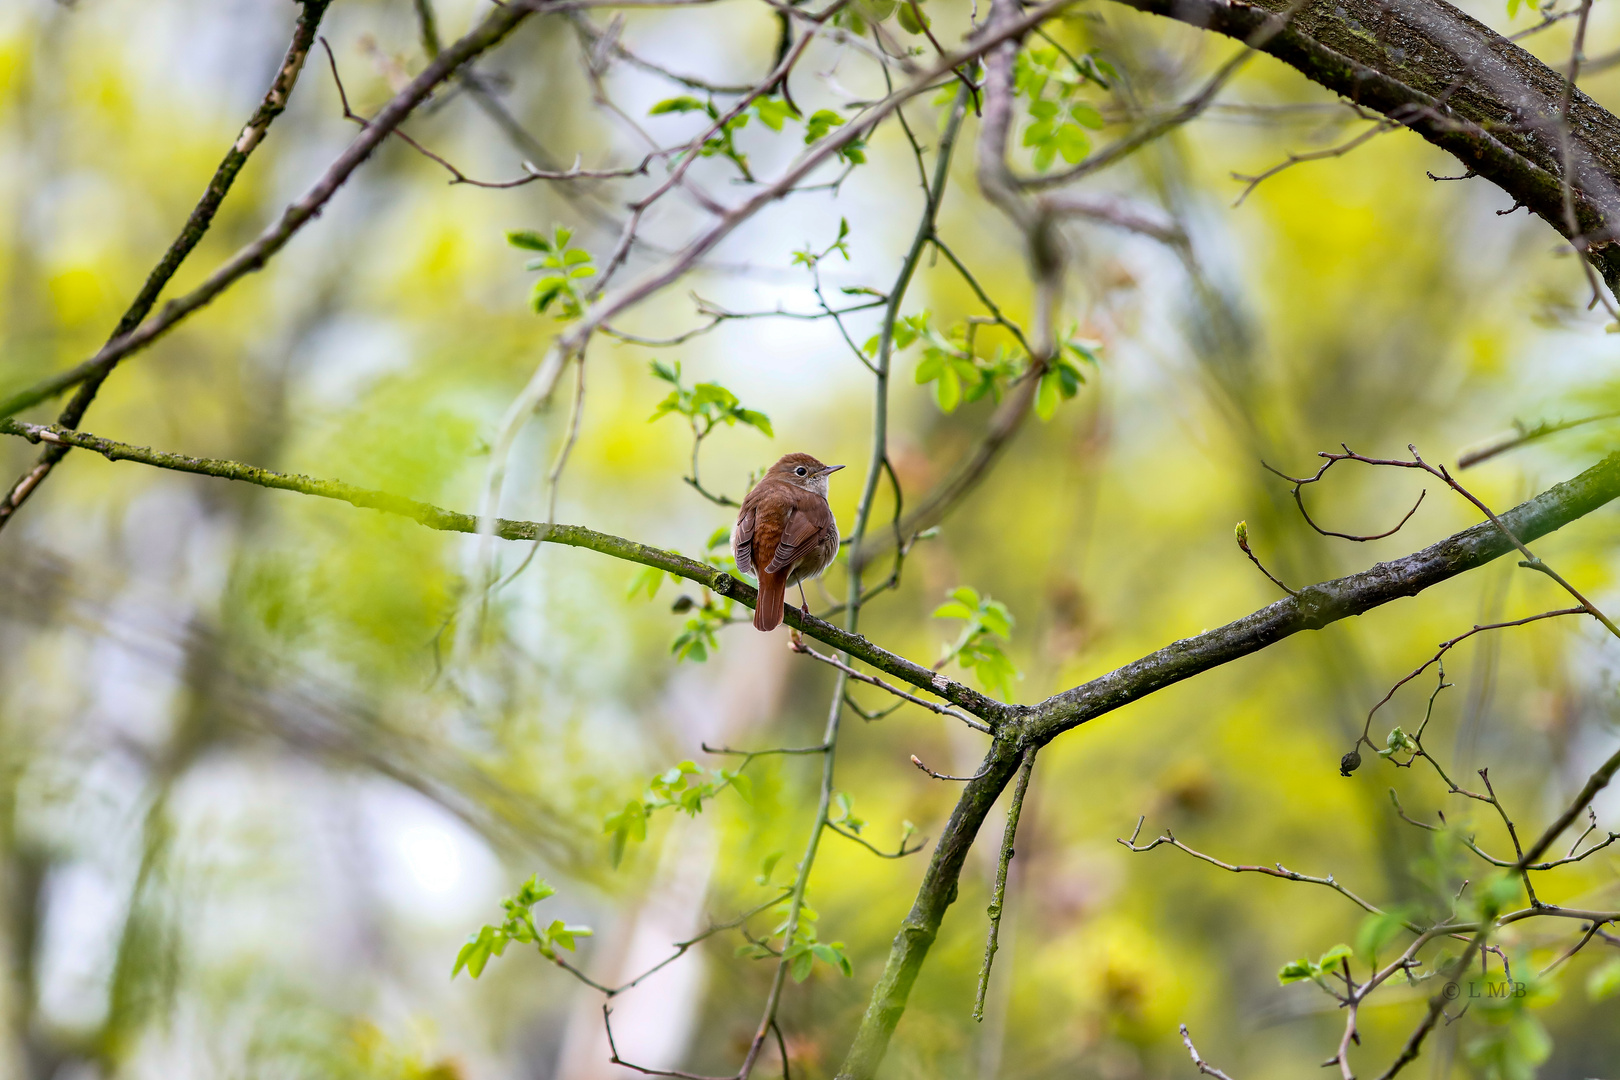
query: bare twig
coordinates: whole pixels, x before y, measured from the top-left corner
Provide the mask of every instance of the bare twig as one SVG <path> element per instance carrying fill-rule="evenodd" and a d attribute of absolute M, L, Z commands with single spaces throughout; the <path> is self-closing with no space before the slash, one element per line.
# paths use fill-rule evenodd
<path fill-rule="evenodd" d="M 1479 448 L 1459 455 L 1456 466 L 1460 469 L 1467 468 L 1530 442 L 1587 424 L 1620 418 L 1620 412 L 1607 412 L 1570 421 L 1546 422 L 1527 428 L 1515 423 L 1515 433 L 1502 436 Z"/>
<path fill-rule="evenodd" d="M 136 328 L 144 320 L 173 276 L 209 229 L 217 211 L 249 157 L 261 143 L 273 121 L 284 111 L 313 43 L 330 0 L 308 0 L 302 5 L 289 46 L 266 94 L 221 161 L 178 236 L 171 243 L 121 317 L 106 345 L 111 346 Z M 66 446 L 48 445 L 33 468 L 13 483 L 0 503 L 1 529 L 67 453 Z M 64 428 L 77 428 L 110 371 L 110 366 L 83 382 L 57 419 Z M 0 417 L 17 410 L 21 406 L 0 408 Z"/>
<path fill-rule="evenodd" d="M 92 357 L 71 368 L 0 400 L 0 417 L 9 416 L 79 384 L 101 377 L 124 358 L 144 349 L 278 253 L 323 207 L 386 137 L 462 65 L 498 44 L 533 12 L 528 5 L 508 4 L 494 8 L 471 32 L 447 48 L 380 110 L 370 123 L 300 199 L 288 206 L 279 219 L 226 261 L 193 290 L 167 303 L 158 313 L 108 343 Z"/>
<path fill-rule="evenodd" d="M 1230 864 L 1189 847 L 1174 837 L 1169 828 L 1149 843 L 1138 845 L 1137 840 L 1145 817 L 1140 817 L 1135 830 L 1129 840 L 1121 838 L 1115 840 L 1129 850 L 1140 853 L 1150 851 L 1161 845 L 1168 844 L 1200 860 L 1232 873 L 1257 873 L 1285 880 L 1320 885 L 1337 892 L 1371 914 L 1384 914 L 1383 910 L 1365 900 L 1336 881 L 1333 875 L 1316 877 L 1289 870 L 1279 863 L 1274 867 L 1260 865 Z M 1402 924 L 1415 933 L 1422 933 L 1422 927 L 1404 920 Z"/>
<path fill-rule="evenodd" d="M 926 774 L 937 780 L 970 782 L 981 778 L 986 774 L 982 768 L 978 773 L 968 776 L 959 776 L 937 772 L 929 767 L 915 755 L 911 755 L 910 759 L 913 765 Z"/>
<path fill-rule="evenodd" d="M 855 670 L 836 657 L 819 653 L 800 642 L 793 644 L 793 651 L 809 656 L 837 669 L 848 677 L 880 688 L 908 702 L 918 705 L 938 714 L 952 717 L 981 732 L 992 735 L 993 729 L 965 714 L 911 694 L 880 679 Z"/>
<path fill-rule="evenodd" d="M 984 957 L 979 975 L 973 1014 L 974 1020 L 982 1022 L 994 956 L 998 950 L 998 940 L 1005 899 L 1006 885 L 1010 863 L 1014 856 L 1014 843 L 1022 806 L 1028 786 L 1037 749 L 1032 746 L 1025 750 L 1008 807 L 991 902 L 987 909 L 989 921 Z M 914 763 L 920 764 L 914 756 Z"/>
<path fill-rule="evenodd" d="M 1230 1076 L 1221 1070 L 1211 1065 L 1202 1058 L 1192 1042 L 1187 1026 L 1183 1023 L 1179 1027 L 1180 1035 L 1194 1065 L 1201 1074 L 1212 1076 L 1219 1080 L 1233 1080 Z"/>

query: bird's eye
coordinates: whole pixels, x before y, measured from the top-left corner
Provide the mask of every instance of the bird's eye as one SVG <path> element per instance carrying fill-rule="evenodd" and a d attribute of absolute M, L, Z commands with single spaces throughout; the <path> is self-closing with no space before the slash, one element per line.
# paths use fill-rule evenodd
<path fill-rule="evenodd" d="M 795 469 L 795 473 L 798 475 L 803 476 L 807 474 L 807 470 L 804 466 L 800 466 Z"/>

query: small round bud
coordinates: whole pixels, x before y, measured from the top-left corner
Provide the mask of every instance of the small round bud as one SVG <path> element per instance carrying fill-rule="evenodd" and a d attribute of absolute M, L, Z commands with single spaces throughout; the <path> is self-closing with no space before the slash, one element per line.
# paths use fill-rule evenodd
<path fill-rule="evenodd" d="M 1235 538 L 1239 546 L 1246 546 L 1248 541 L 1248 529 L 1246 520 L 1237 522 L 1234 532 Z"/>
<path fill-rule="evenodd" d="M 1342 756 L 1340 766 L 1341 776 L 1348 777 L 1361 765 L 1361 757 L 1358 750 L 1353 750 Z"/>
<path fill-rule="evenodd" d="M 695 601 L 689 596 L 683 594 L 675 599 L 671 606 L 671 611 L 677 613 L 683 613 L 692 609 L 695 605 Z"/>

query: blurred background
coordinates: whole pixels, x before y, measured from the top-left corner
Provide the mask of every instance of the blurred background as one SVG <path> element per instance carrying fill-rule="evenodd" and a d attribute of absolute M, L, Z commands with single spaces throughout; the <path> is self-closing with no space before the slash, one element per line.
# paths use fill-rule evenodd
<path fill-rule="evenodd" d="M 681 759 L 719 767 L 700 745 L 808 745 L 819 739 L 832 673 L 746 626 L 727 627 L 705 662 L 671 657 L 687 585 L 627 597 L 640 568 L 584 551 L 547 548 L 493 598 L 490 643 L 456 667 L 450 636 L 472 543 L 341 504 L 75 454 L 0 536 L 0 1077 L 611 1077 L 598 995 L 528 950 L 513 949 L 475 981 L 449 975 L 459 946 L 533 872 L 559 890 L 536 914 L 595 928 L 572 960 L 605 983 L 629 978 L 705 927 L 763 902 L 765 857 L 799 858 L 817 791 L 815 758 L 756 760 L 749 800 L 726 791 L 697 818 L 665 812 L 613 868 L 602 821 Z M 1277 598 L 1230 539 L 1240 518 L 1267 567 L 1296 586 L 1361 569 L 1474 523 L 1470 507 L 1434 489 L 1399 535 L 1364 545 L 1315 536 L 1262 460 L 1298 476 L 1339 443 L 1388 457 L 1412 443 L 1435 462 L 1524 424 L 1620 408 L 1614 344 L 1566 247 L 1485 181 L 1430 182 L 1462 169 L 1405 131 L 1275 175 L 1234 208 L 1245 175 L 1352 137 L 1368 125 L 1288 68 L 1259 57 L 1203 117 L 1090 183 L 1155 205 L 1186 223 L 1199 271 L 1150 238 L 1076 224 L 1063 320 L 1100 346 L 1086 385 L 1047 422 L 1030 420 L 992 474 L 908 560 L 901 586 L 862 619 L 874 641 L 929 663 L 960 626 L 929 614 L 962 584 L 1008 605 L 1016 701 L 1031 702 Z M 1163 829 L 1218 858 L 1332 875 L 1375 903 L 1422 904 L 1458 867 L 1392 812 L 1392 785 L 1410 813 L 1477 820 L 1482 844 L 1505 850 L 1499 825 L 1445 795 L 1432 776 L 1375 760 L 1341 780 L 1337 761 L 1387 687 L 1471 624 L 1563 605 L 1551 583 L 1502 563 L 1180 685 L 1062 737 L 1039 758 L 1024 815 L 986 1021 L 970 1019 L 995 847 L 982 839 L 884 1067 L 887 1077 L 1165 1077 L 1191 1074 L 1175 1025 L 1188 1023 L 1204 1056 L 1243 1080 L 1300 1075 L 1335 1047 L 1343 1018 L 1310 986 L 1278 986 L 1280 964 L 1353 938 L 1362 913 L 1329 890 L 1222 872 L 1167 848 L 1131 855 L 1114 838 Z M 112 377 L 83 426 L 108 438 L 343 480 L 473 510 L 496 421 L 559 327 L 526 304 L 533 278 L 503 233 L 565 224 L 602 261 L 628 198 L 652 181 L 490 191 L 462 185 L 394 139 L 275 260 Z M 20 386 L 93 353 L 179 226 L 280 62 L 297 8 L 287 0 L 10 0 L 0 7 L 0 387 Z M 740 499 L 750 475 L 791 449 L 853 466 L 833 480 L 832 505 L 847 530 L 869 451 L 870 381 L 829 322 L 753 317 L 666 349 L 595 340 L 578 442 L 561 483 L 557 518 L 697 555 L 732 516 L 682 483 L 692 444 L 680 419 L 647 420 L 669 388 L 647 373 L 654 357 L 726 386 L 775 428 L 724 427 L 703 444 L 705 485 Z M 1615 647 L 1586 623 L 1555 622 L 1479 637 L 1450 655 L 1428 742 L 1456 777 L 1485 766 L 1524 830 L 1537 831 L 1618 741 Z M 826 247 L 847 218 L 849 255 L 822 263 L 826 287 L 889 288 L 921 206 L 910 148 L 886 127 L 847 182 L 775 205 L 618 329 L 661 339 L 705 324 L 695 297 L 735 312 L 816 309 L 795 249 Z M 626 122 L 594 102 L 573 23 L 537 18 L 478 66 L 520 133 L 469 92 L 448 92 L 405 127 L 471 176 L 516 177 L 522 160 L 633 165 L 646 149 Z M 854 977 L 825 965 L 787 991 L 781 1020 L 795 1077 L 835 1071 L 928 855 L 890 862 L 828 835 L 809 887 L 822 938 L 846 943 Z M 751 1036 L 771 973 L 721 934 L 615 1002 L 621 1054 L 644 1065 L 728 1072 Z M 971 772 L 981 738 L 909 706 L 878 723 L 847 717 L 836 780 L 877 845 L 891 849 L 905 821 L 934 836 L 959 791 L 911 767 Z M 189 288 L 301 193 L 354 135 L 320 53 L 170 292 Z M 1053 34 L 1112 63 L 1117 89 L 1091 95 L 1112 125 L 1177 102 L 1238 46 L 1101 2 L 1079 8 Z M 729 0 L 708 8 L 627 13 L 622 41 L 648 59 L 723 83 L 757 79 L 778 31 L 765 5 Z M 425 63 L 411 2 L 337 0 L 323 25 L 355 110 L 368 114 Z M 918 497 L 973 445 L 994 404 L 983 400 L 945 414 L 913 378 L 916 349 L 898 357 L 891 441 L 900 482 Z M 1553 1038 L 1542 1076 L 1610 1076 L 1620 1056 L 1616 1003 L 1589 996 L 1588 978 L 1616 953 L 1594 946 L 1571 962 L 1536 1020 Z M 978 194 L 965 148 L 941 209 L 941 232 L 1014 319 L 1028 323 L 1031 299 L 1019 237 Z M 1616 425 L 1595 424 L 1491 460 L 1464 477 L 1492 505 L 1506 507 L 1581 470 L 1612 447 Z M 1425 486 L 1413 475 L 1342 466 L 1306 497 L 1327 528 L 1378 533 L 1397 521 Z M 1616 515 L 1609 507 L 1537 545 L 1600 605 L 1616 603 Z M 858 53 L 820 45 L 800 65 L 794 94 L 807 110 L 880 96 L 881 77 Z M 544 476 L 567 422 L 565 400 L 528 427 L 515 456 L 505 513 L 545 518 Z M 696 132 L 698 117 L 645 113 L 683 88 L 621 63 L 603 83 L 623 111 L 664 142 Z M 904 310 L 947 325 L 981 309 L 944 261 L 925 264 Z M 1486 1024 L 1443 1028 L 1412 1075 L 1481 1076 Z M 1419 1015 L 1421 991 L 1396 991 L 1361 1017 L 1369 1056 L 1386 1062 Z M 1603 855 L 1557 873 L 1546 900 L 1613 908 L 1619 863 Z M 703 221 L 691 201 L 666 200 L 647 227 L 652 244 L 677 245 Z M 794 149 L 755 125 L 737 134 L 758 175 L 772 176 Z M 1428 676 L 1395 697 L 1373 732 L 1422 719 Z M 1510 954 L 1540 967 L 1566 942 L 1527 928 Z M 484 5 L 439 0 L 441 32 L 458 37 Z M 729 200 L 736 170 L 708 159 L 692 175 Z M 1568 22 L 1526 42 L 1557 64 L 1569 50 Z M 1588 53 L 1620 46 L 1614 12 L 1598 8 Z M 1499 30 L 1534 24 L 1493 1 L 1468 10 Z M 1620 107 L 1620 71 L 1599 66 L 1584 87 Z M 931 146 L 943 109 L 920 99 L 908 114 Z M 15 438 L 0 446 L 8 480 L 38 452 Z M 940 26 L 965 25 L 967 5 L 933 0 Z M 1605 828 L 1620 820 L 1613 791 L 1596 806 Z M 841 567 L 810 598 L 844 595 Z"/>

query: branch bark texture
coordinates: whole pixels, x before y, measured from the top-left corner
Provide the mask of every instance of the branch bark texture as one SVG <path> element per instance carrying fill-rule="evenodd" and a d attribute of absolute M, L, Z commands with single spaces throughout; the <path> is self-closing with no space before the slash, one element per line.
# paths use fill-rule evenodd
<path fill-rule="evenodd" d="M 270 125 L 284 110 L 316 38 L 319 24 L 331 0 L 304 0 L 286 54 L 265 96 L 224 157 L 182 229 L 149 275 L 110 336 L 109 345 L 135 329 L 151 310 L 161 292 L 210 227 L 219 208 L 254 149 L 261 143 Z M 17 481 L 0 502 L 0 529 L 5 525 L 66 453 L 67 446 L 49 445 L 33 468 Z M 83 381 L 57 421 L 64 427 L 76 428 L 111 370 L 109 365 Z"/>
<path fill-rule="evenodd" d="M 1570 157 L 1567 177 L 1573 190 L 1577 230 L 1568 226 L 1563 197 L 1566 174 L 1558 145 L 1566 78 L 1526 51 L 1444 0 L 1313 0 L 1294 13 L 1288 26 L 1260 44 L 1261 49 L 1357 104 L 1380 112 L 1450 153 L 1476 174 L 1491 181 L 1567 238 L 1591 260 L 1613 292 L 1620 288 L 1620 120 L 1576 89 L 1569 111 Z M 1267 19 L 1288 9 L 1287 0 L 1116 0 L 1121 4 L 1243 40 L 1256 33 Z"/>
<path fill-rule="evenodd" d="M 1417 592 L 1497 559 L 1515 548 L 1496 526 L 1487 521 L 1403 558 L 1343 578 L 1314 585 L 1225 626 L 1174 643 L 1122 668 L 1018 711 L 1000 727 L 978 778 L 968 783 L 940 837 L 912 908 L 901 926 L 850 1051 L 838 1075 L 841 1080 L 867 1080 L 875 1074 L 948 906 L 954 901 L 964 860 L 987 814 L 1016 772 L 1025 748 L 1043 745 L 1063 732 L 1187 678 L 1254 653 L 1300 631 L 1317 629 Z M 1620 454 L 1614 454 L 1578 476 L 1500 515 L 1503 524 L 1525 543 L 1541 537 L 1620 497 Z"/>

